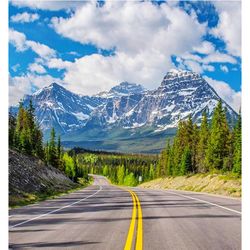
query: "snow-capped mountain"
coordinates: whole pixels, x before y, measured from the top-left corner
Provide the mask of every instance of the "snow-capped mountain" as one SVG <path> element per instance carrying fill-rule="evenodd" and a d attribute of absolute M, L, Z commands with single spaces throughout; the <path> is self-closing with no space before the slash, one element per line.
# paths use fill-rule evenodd
<path fill-rule="evenodd" d="M 100 139 L 100 135 L 104 141 L 108 138 L 119 138 L 118 143 L 122 140 L 126 140 L 135 136 L 151 137 L 167 131 L 177 127 L 179 119 L 187 119 L 190 114 L 193 121 L 199 123 L 201 118 L 202 112 L 206 110 L 210 120 L 214 108 L 217 104 L 220 98 L 213 88 L 198 74 L 190 71 L 184 71 L 170 70 L 165 76 L 159 87 L 154 90 L 146 90 L 140 85 L 132 83 L 123 82 L 112 88 L 107 92 L 103 92 L 93 96 L 83 96 L 75 94 L 67 90 L 63 87 L 55 83 L 36 92 L 32 95 L 24 97 L 24 105 L 27 106 L 31 98 L 36 111 L 36 116 L 41 128 L 46 134 L 53 126 L 58 133 L 62 134 L 64 139 L 70 141 L 80 141 L 83 137 L 85 141 Z M 237 113 L 227 104 L 223 101 L 223 106 L 227 108 L 227 117 L 232 124 L 237 118 Z"/>
<path fill-rule="evenodd" d="M 134 83 L 125 82 L 121 82 L 120 84 L 111 88 L 110 91 L 106 91 L 98 93 L 96 96 L 96 97 L 109 98 L 119 98 L 123 96 L 127 96 L 133 94 L 137 94 L 145 92 L 146 90 L 142 85 Z"/>
<path fill-rule="evenodd" d="M 153 127 L 155 132 L 162 131 L 171 128 L 176 128 L 180 119 L 187 119 L 190 114 L 194 122 L 199 123 L 201 119 L 202 113 L 206 109 L 209 118 L 211 118 L 213 110 L 217 104 L 220 98 L 213 88 L 198 74 L 188 71 L 182 71 L 172 70 L 166 74 L 160 86 L 155 90 L 149 91 L 145 91 L 135 94 L 131 94 L 117 98 L 111 98 L 106 102 L 101 105 L 94 110 L 89 120 L 86 124 L 87 127 L 95 127 L 99 125 L 103 128 L 118 127 L 127 129 L 131 129 L 141 127 Z M 237 118 L 237 114 L 232 109 L 229 105 L 223 102 L 223 106 L 227 108 L 227 116 L 232 122 Z"/>
<path fill-rule="evenodd" d="M 31 98 L 35 109 L 36 117 L 41 128 L 45 132 L 53 127 L 54 127 L 56 131 L 62 134 L 75 130 L 84 126 L 87 121 L 90 117 L 91 112 L 97 107 L 104 101 L 102 98 L 85 96 L 78 95 L 71 92 L 56 83 L 52 83 L 52 84 L 44 88 L 39 90 L 33 94 L 25 97 L 24 102 L 24 106 L 28 106 L 30 100 Z"/>

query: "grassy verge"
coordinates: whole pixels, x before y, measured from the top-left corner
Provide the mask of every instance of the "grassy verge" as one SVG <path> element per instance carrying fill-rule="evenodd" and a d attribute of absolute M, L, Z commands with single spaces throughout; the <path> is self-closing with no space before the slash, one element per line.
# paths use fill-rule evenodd
<path fill-rule="evenodd" d="M 32 193 L 20 192 L 20 195 L 13 195 L 9 196 L 9 207 L 12 208 L 16 208 L 27 205 L 33 204 L 37 202 L 42 201 L 49 199 L 53 199 L 70 193 L 79 190 L 88 186 L 92 184 L 93 180 L 94 179 L 90 178 L 89 181 L 83 180 L 79 180 L 77 186 L 77 187 L 71 189 L 63 190 L 57 191 L 59 190 L 49 190 L 45 192 L 41 193 Z"/>
<path fill-rule="evenodd" d="M 170 189 L 190 191 L 201 192 L 216 194 L 233 197 L 241 197 L 241 178 L 238 177 L 232 174 L 208 174 L 198 174 L 187 176 L 169 177 L 156 179 L 148 182 L 146 182 L 138 186 L 145 188 Z"/>

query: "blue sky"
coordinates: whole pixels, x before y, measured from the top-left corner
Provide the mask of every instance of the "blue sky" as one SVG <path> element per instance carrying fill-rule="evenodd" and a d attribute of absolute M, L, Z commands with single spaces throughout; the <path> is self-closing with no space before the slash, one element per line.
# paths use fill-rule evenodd
<path fill-rule="evenodd" d="M 241 100 L 241 3 L 236 1 L 218 2 L 189 2 L 185 1 L 155 2 L 143 1 L 127 2 L 82 2 L 34 1 L 11 1 L 9 5 L 9 67 L 10 89 L 10 105 L 16 104 L 25 94 L 29 94 L 55 81 L 63 85 L 71 91 L 81 94 L 93 94 L 106 90 L 122 81 L 127 81 L 139 83 L 150 89 L 157 88 L 166 73 L 173 68 L 191 70 L 199 73 L 212 85 L 222 98 L 230 104 L 235 110 L 239 109 Z"/>

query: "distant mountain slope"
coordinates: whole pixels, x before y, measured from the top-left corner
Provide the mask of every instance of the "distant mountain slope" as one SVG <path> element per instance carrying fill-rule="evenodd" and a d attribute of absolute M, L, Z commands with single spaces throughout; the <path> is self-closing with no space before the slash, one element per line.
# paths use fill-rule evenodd
<path fill-rule="evenodd" d="M 89 148 L 110 149 L 105 144 L 111 145 L 112 150 L 119 149 L 121 143 L 125 142 L 129 150 L 130 148 L 130 143 L 146 139 L 150 145 L 150 138 L 165 138 L 166 135 L 172 135 L 178 124 L 179 120 L 187 119 L 190 114 L 194 122 L 199 123 L 201 119 L 202 112 L 206 109 L 209 119 L 211 119 L 213 110 L 220 98 L 213 88 L 198 74 L 190 71 L 172 70 L 165 75 L 165 76 L 159 87 L 154 90 L 147 90 L 138 84 L 123 82 L 107 91 L 91 96 L 83 96 L 72 93 L 56 83 L 42 89 L 24 99 L 24 104 L 28 105 L 29 100 L 32 98 L 38 121 L 47 138 L 49 130 L 53 127 L 61 134 L 63 139 L 68 146 L 74 146 L 75 142 L 81 142 L 81 146 L 88 145 L 93 145 Z M 227 117 L 230 124 L 233 124 L 237 118 L 237 114 L 228 104 L 223 101 L 223 105 L 227 110 Z M 137 149 L 139 144 L 134 144 Z M 150 147 L 155 150 L 154 145 Z M 158 148 L 162 147 L 163 143 Z"/>

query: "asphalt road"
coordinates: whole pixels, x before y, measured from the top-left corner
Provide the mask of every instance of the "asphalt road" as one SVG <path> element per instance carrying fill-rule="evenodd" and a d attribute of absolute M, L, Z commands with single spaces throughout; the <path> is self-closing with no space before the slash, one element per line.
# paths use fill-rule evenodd
<path fill-rule="evenodd" d="M 9 249 L 98 249 L 102 250 L 137 249 L 159 250 L 166 249 L 183 250 L 181 249 L 195 250 L 210 249 L 214 250 L 231 249 L 241 249 L 241 200 L 188 192 L 151 190 L 138 188 L 127 188 L 123 189 L 110 185 L 105 178 L 96 175 L 94 184 L 88 188 L 51 200 L 40 202 L 36 204 L 10 210 L 9 215 Z"/>

